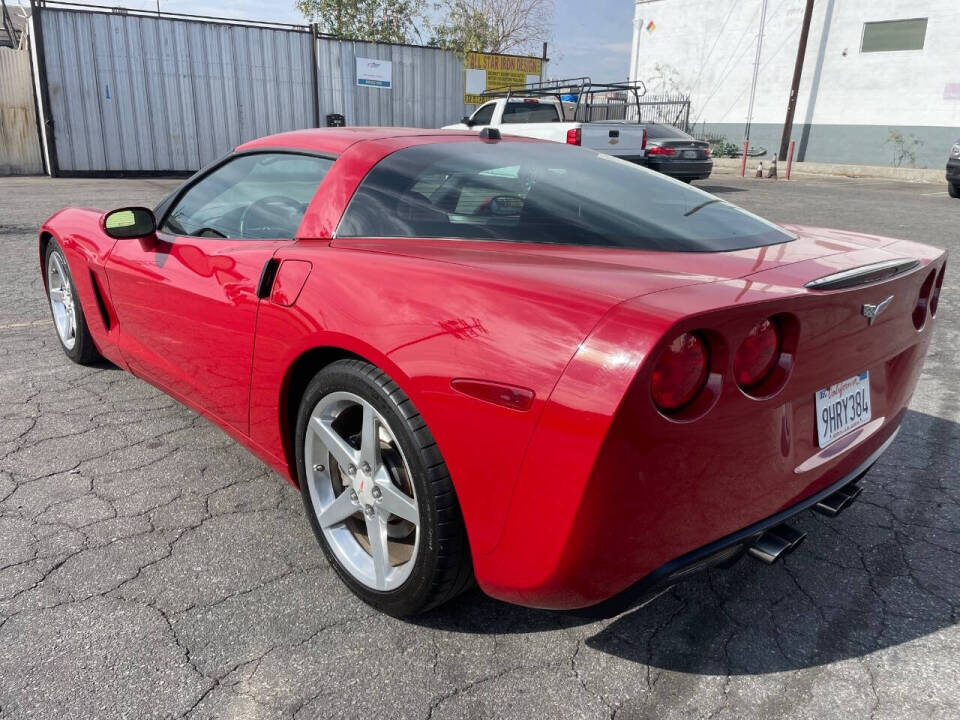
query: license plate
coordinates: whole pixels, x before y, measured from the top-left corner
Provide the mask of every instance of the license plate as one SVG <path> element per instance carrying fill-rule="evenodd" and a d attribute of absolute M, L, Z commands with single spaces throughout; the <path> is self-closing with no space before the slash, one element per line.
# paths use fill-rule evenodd
<path fill-rule="evenodd" d="M 819 447 L 824 447 L 836 439 L 868 423 L 871 419 L 871 403 L 869 379 L 869 371 L 818 391 L 815 396 L 816 404 L 817 426 Z"/>
<path fill-rule="evenodd" d="M 686 150 L 682 152 L 682 158 L 695 159 L 699 156 L 699 152 L 696 150 Z"/>

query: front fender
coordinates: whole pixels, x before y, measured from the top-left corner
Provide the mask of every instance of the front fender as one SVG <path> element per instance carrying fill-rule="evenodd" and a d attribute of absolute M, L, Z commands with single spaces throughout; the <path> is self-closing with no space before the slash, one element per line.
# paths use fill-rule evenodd
<path fill-rule="evenodd" d="M 101 225 L 102 211 L 90 208 L 67 208 L 54 214 L 41 227 L 39 235 L 39 259 L 43 283 L 46 290 L 45 252 L 49 237 L 55 239 L 63 251 L 84 315 L 88 329 L 99 352 L 122 368 L 126 367 L 116 345 L 117 327 L 115 322 L 111 323 L 108 307 L 109 288 L 104 270 L 105 260 L 117 241 L 104 234 Z M 98 291 L 107 313 L 106 318 L 101 311 L 101 304 L 97 296 Z"/>

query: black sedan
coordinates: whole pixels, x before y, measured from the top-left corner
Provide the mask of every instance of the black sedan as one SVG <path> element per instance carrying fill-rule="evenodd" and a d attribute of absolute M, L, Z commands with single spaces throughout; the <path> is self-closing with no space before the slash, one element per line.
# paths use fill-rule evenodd
<path fill-rule="evenodd" d="M 698 140 L 680 129 L 669 125 L 651 123 L 646 126 L 648 135 L 647 152 L 645 164 L 649 168 L 686 182 L 708 178 L 712 172 L 713 164 L 709 143 Z"/>
<path fill-rule="evenodd" d="M 952 148 L 946 167 L 946 179 L 948 183 L 948 192 L 951 198 L 960 198 L 960 140 L 959 138 Z"/>

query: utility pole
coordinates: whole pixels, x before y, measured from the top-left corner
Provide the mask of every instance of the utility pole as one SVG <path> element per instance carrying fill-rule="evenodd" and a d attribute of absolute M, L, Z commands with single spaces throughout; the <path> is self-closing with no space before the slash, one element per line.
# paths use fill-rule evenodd
<path fill-rule="evenodd" d="M 760 25 L 758 33 L 756 54 L 745 130 L 743 153 L 740 175 L 744 176 L 752 119 L 762 48 L 762 44 L 768 0 L 763 0 L 761 11 Z"/>
<path fill-rule="evenodd" d="M 813 8 L 814 0 L 806 0 L 806 5 L 801 30 L 796 61 L 783 132 L 778 158 L 782 161 L 787 159 L 787 154 L 792 132 L 795 111 L 799 88 L 805 56 Z"/>

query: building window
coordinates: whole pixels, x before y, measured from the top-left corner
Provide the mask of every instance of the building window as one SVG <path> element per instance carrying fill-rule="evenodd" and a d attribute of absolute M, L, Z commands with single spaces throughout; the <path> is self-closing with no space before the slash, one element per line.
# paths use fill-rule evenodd
<path fill-rule="evenodd" d="M 874 52 L 916 50 L 922 50 L 924 46 L 925 36 L 927 25 L 927 18 L 912 19 L 865 23 L 862 38 L 861 53 Z"/>

